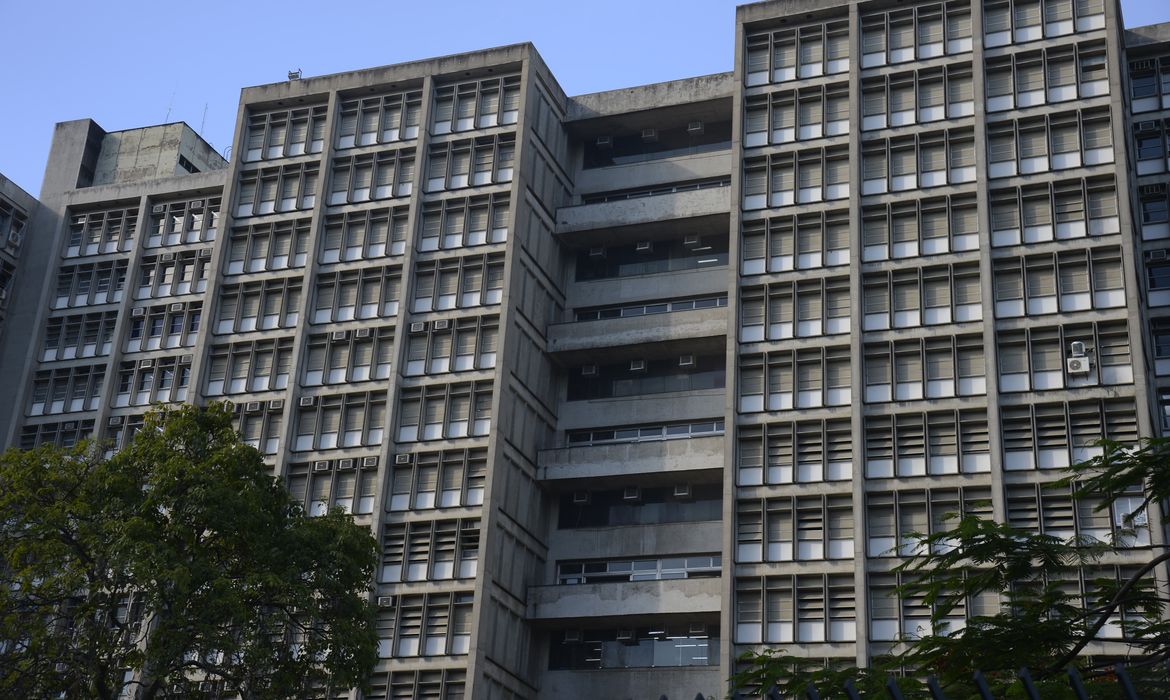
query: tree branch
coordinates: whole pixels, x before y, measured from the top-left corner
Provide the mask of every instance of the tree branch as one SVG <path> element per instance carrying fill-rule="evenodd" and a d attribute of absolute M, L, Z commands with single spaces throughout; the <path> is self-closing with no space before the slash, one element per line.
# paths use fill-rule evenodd
<path fill-rule="evenodd" d="M 1109 617 L 1121 604 L 1126 596 L 1138 583 L 1143 576 L 1156 568 L 1158 564 L 1170 560 L 1170 551 L 1161 554 L 1145 564 L 1139 569 L 1124 583 L 1111 600 L 1103 609 L 1096 622 L 1074 646 L 1055 662 L 1036 675 L 1039 679 L 1062 671 L 1094 639 Z"/>

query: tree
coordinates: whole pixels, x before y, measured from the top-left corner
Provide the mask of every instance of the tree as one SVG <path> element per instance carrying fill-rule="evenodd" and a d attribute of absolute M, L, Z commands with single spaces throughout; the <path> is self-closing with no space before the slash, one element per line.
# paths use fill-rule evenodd
<path fill-rule="evenodd" d="M 916 599 L 931 607 L 932 631 L 920 638 L 904 639 L 900 650 L 863 668 L 845 665 L 831 669 L 776 649 L 745 653 L 731 683 L 737 688 L 776 688 L 787 696 L 799 696 L 812 683 L 825 698 L 846 697 L 843 684 L 850 679 L 859 690 L 884 695 L 882 689 L 891 673 L 907 675 L 899 684 L 906 697 L 927 697 L 924 679 L 934 674 L 949 698 L 978 697 L 971 677 L 976 669 L 984 674 L 997 697 L 1014 697 L 1019 690 L 1018 669 L 1026 666 L 1040 686 L 1067 694 L 1066 669 L 1076 661 L 1100 697 L 1115 697 L 1117 684 L 1109 678 L 1114 659 L 1099 659 L 1087 664 L 1081 656 L 1106 626 L 1121 623 L 1121 640 L 1132 650 L 1127 665 L 1153 687 L 1170 687 L 1170 625 L 1166 613 L 1170 593 L 1157 585 L 1153 573 L 1170 561 L 1170 549 L 1136 538 L 1149 510 L 1170 498 L 1170 438 L 1147 439 L 1135 448 L 1104 441 L 1102 455 L 1068 470 L 1059 484 L 1074 486 L 1073 498 L 1104 512 L 1125 500 L 1124 526 L 1109 542 L 1085 537 L 1062 539 L 971 516 L 953 519 L 949 529 L 920 537 L 917 553 L 894 568 L 903 576 L 897 596 Z M 1002 593 L 999 613 L 969 618 L 961 629 L 949 629 L 947 619 L 961 618 L 965 601 L 989 591 Z M 1083 569 L 1113 561 L 1123 561 L 1131 568 L 1124 577 L 1096 577 L 1083 596 L 1074 584 Z"/>
<path fill-rule="evenodd" d="M 366 596 L 377 558 L 373 536 L 339 511 L 310 519 L 271 476 L 257 451 L 239 441 L 226 404 L 202 408 L 190 406 L 152 410 L 129 446 L 107 459 L 99 445 L 87 442 L 67 451 L 46 445 L 29 451 L 10 450 L 0 457 L 0 697 L 94 698 L 209 697 L 208 690 L 248 698 L 294 698 L 362 685 L 376 660 L 375 616 Z"/>

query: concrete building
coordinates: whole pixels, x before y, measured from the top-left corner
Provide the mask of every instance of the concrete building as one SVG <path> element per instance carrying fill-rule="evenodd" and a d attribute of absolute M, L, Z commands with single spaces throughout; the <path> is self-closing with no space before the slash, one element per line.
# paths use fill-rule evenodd
<path fill-rule="evenodd" d="M 3 337 L 5 323 L 17 284 L 16 276 L 25 235 L 30 228 L 30 221 L 39 210 L 39 202 L 0 173 L 0 338 Z"/>
<path fill-rule="evenodd" d="M 58 125 L 41 196 L 44 225 L 26 243 L 21 299 L 0 357 L 5 376 L 24 377 L 16 400 L 0 406 L 7 445 L 66 444 L 91 434 L 122 445 L 152 402 L 232 400 L 243 433 L 312 512 L 340 506 L 373 529 L 383 549 L 375 587 L 381 659 L 365 698 L 636 698 L 722 696 L 737 653 L 764 644 L 813 657 L 863 662 L 930 624 L 925 606 L 892 598 L 895 564 L 916 545 L 905 533 L 937 530 L 948 512 L 976 512 L 1055 535 L 1108 535 L 1126 513 L 1093 513 L 1054 485 L 1059 468 L 1093 455 L 1098 438 L 1131 441 L 1164 428 L 1170 399 L 1170 278 L 1165 110 L 1170 107 L 1169 29 L 1163 25 L 1126 32 L 1111 0 L 882 2 L 777 0 L 738 8 L 734 72 L 568 98 L 531 44 L 243 89 L 230 164 L 181 124 L 107 134 L 89 120 Z M 1121 649 L 1111 625 L 1092 654 Z M 1136 539 L 1165 542 L 1156 516 Z M 1141 559 L 1119 554 L 1106 568 L 1122 574 Z M 991 598 L 968 601 L 969 616 L 996 606 Z"/>

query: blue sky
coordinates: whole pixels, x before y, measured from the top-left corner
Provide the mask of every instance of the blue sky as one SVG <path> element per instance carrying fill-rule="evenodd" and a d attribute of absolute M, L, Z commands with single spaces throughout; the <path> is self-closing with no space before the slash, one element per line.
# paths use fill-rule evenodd
<path fill-rule="evenodd" d="M 363 3 L 253 0 L 182 2 L 130 0 L 0 0 L 0 22 L 6 27 L 0 49 L 4 91 L 0 96 L 0 171 L 32 194 L 38 194 L 54 123 L 89 116 L 109 131 L 180 120 L 186 121 L 222 152 L 230 145 L 241 87 L 285 80 L 288 70 L 299 68 L 313 76 L 532 40 L 569 95 L 731 70 L 735 0 L 367 0 Z M 1170 3 L 1165 0 L 1121 0 L 1128 27 L 1170 20 Z"/>

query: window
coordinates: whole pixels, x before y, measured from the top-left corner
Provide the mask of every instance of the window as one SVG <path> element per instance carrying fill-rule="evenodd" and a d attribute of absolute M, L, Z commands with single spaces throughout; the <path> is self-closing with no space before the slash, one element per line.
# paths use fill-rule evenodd
<path fill-rule="evenodd" d="M 85 213 L 71 213 L 68 237 L 64 254 L 68 258 L 130 250 L 136 233 L 138 212 L 136 208 L 108 210 Z M 4 234 L 2 241 L 6 242 L 11 240 L 14 234 L 19 238 L 25 221 L 0 210 L 0 234 Z M 183 205 L 179 203 L 178 208 L 182 209 Z"/>
<path fill-rule="evenodd" d="M 719 643 L 718 629 L 700 622 L 685 622 L 656 623 L 631 629 L 589 628 L 571 636 L 559 630 L 552 631 L 549 658 L 549 670 L 586 670 L 620 668 L 713 666 L 717 664 Z"/>
<path fill-rule="evenodd" d="M 117 302 L 122 299 L 128 263 L 125 259 L 117 261 L 71 265 L 62 265 L 59 269 L 56 282 L 56 291 L 50 306 L 55 309 L 73 306 L 87 306 Z"/>
<path fill-rule="evenodd" d="M 318 172 L 318 166 L 314 162 L 242 172 L 240 177 L 236 213 L 237 219 L 279 212 L 310 209 L 314 206 Z"/>
<path fill-rule="evenodd" d="M 382 152 L 375 154 L 338 158 L 334 159 L 328 204 L 335 205 L 396 197 L 409 196 L 412 190 L 414 175 L 414 153 L 411 148 L 398 151 Z"/>
<path fill-rule="evenodd" d="M 366 445 L 373 446 L 381 444 L 386 418 L 386 401 L 384 393 L 373 392 L 314 397 L 311 403 L 304 397 L 297 409 L 296 432 L 292 449 L 296 451 L 323 450 Z"/>
<path fill-rule="evenodd" d="M 407 342 L 407 363 L 403 373 L 409 376 L 455 372 L 477 369 L 489 369 L 495 366 L 498 334 L 497 319 L 493 316 L 458 319 L 442 328 L 436 328 L 431 323 L 428 330 L 412 333 Z"/>
<path fill-rule="evenodd" d="M 507 77 L 440 87 L 435 89 L 433 106 L 432 135 L 514 124 L 517 122 L 521 94 L 519 76 Z"/>
<path fill-rule="evenodd" d="M 398 442 L 410 442 L 480 436 L 489 433 L 491 421 L 491 382 L 477 382 L 473 384 L 460 384 L 433 386 L 403 392 L 399 415 Z"/>
<path fill-rule="evenodd" d="M 398 311 L 401 293 L 401 270 L 396 267 L 375 268 L 318 274 L 312 323 L 325 323 L 358 319 L 395 317 Z"/>
<path fill-rule="evenodd" d="M 241 284 L 224 285 L 220 290 L 218 304 L 218 314 L 215 333 L 222 334 L 253 331 L 253 330 L 295 326 L 299 317 L 301 294 L 301 278 L 284 278 Z"/>
<path fill-rule="evenodd" d="M 250 114 L 247 120 L 244 157 L 245 162 L 268 160 L 320 152 L 323 148 L 327 106 L 321 105 L 313 107 L 259 114 Z"/>
<path fill-rule="evenodd" d="M 67 413 L 97 409 L 101 401 L 106 370 L 104 365 L 87 365 L 53 370 L 42 370 L 35 373 L 32 384 L 31 399 L 27 410 L 29 416 L 36 416 Z M 170 401 L 170 395 L 159 400 Z"/>
<path fill-rule="evenodd" d="M 475 577 L 478 567 L 480 522 L 476 519 L 418 521 L 411 523 L 396 523 L 383 526 L 383 552 L 379 583 L 395 583 L 403 581 L 448 580 Z M 421 468 L 429 469 L 429 465 Z"/>
<path fill-rule="evenodd" d="M 417 138 L 421 106 L 421 92 L 417 92 L 398 93 L 364 98 L 342 103 L 337 143 L 338 150 L 356 146 L 389 143 Z"/>

